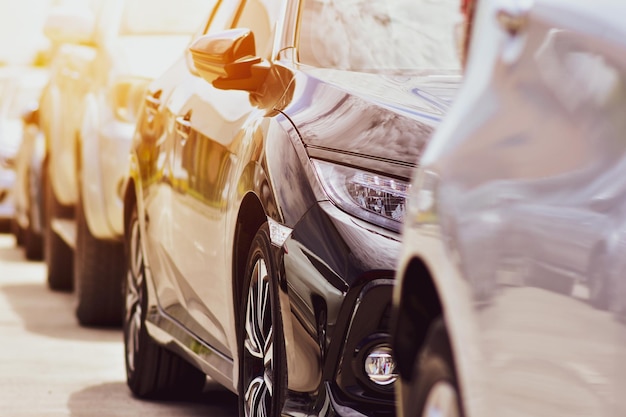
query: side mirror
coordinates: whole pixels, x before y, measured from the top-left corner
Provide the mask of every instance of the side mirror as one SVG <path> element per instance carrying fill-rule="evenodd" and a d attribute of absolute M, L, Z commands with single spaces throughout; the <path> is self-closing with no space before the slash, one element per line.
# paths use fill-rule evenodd
<path fill-rule="evenodd" d="M 37 106 L 32 106 L 31 108 L 24 111 L 21 116 L 22 121 L 24 125 L 38 125 L 39 123 L 39 107 Z"/>
<path fill-rule="evenodd" d="M 52 42 L 59 43 L 92 43 L 94 40 L 95 24 L 95 17 L 92 11 L 85 7 L 67 7 L 59 6 L 53 8 L 48 15 L 44 25 L 44 33 Z"/>
<path fill-rule="evenodd" d="M 225 31 L 202 36 L 193 42 L 189 49 L 191 53 L 193 62 L 199 74 L 207 81 L 213 84 L 215 88 L 227 90 L 231 89 L 252 92 L 257 91 L 265 79 L 269 71 L 269 64 L 256 55 L 254 36 L 250 29 L 233 29 Z"/>

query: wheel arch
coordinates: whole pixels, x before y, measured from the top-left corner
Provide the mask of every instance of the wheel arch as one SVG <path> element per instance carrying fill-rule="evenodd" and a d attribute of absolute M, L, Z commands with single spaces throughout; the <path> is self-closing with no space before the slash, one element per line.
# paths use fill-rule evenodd
<path fill-rule="evenodd" d="M 431 326 L 443 313 L 442 303 L 432 276 L 426 264 L 419 257 L 415 257 L 408 262 L 401 280 L 400 298 L 397 310 L 393 333 L 394 356 L 397 362 L 399 373 L 402 379 L 409 381 L 413 378 L 413 364 L 426 340 Z"/>
<path fill-rule="evenodd" d="M 260 200 L 254 193 L 250 192 L 244 196 L 238 213 L 233 243 L 233 263 L 232 267 L 233 285 L 233 302 L 235 317 L 235 323 L 239 323 L 239 307 L 241 304 L 245 276 L 246 264 L 251 245 L 256 233 L 263 223 L 267 221 L 265 210 Z"/>
<path fill-rule="evenodd" d="M 132 207 L 137 204 L 137 198 L 135 190 L 135 181 L 131 176 L 129 179 L 124 193 L 123 206 L 124 236 L 129 236 L 129 232 L 128 228 L 131 214 L 132 214 Z"/>

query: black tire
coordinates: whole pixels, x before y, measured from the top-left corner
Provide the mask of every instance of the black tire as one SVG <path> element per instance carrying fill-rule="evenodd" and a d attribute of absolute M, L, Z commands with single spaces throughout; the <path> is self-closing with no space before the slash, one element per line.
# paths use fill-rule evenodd
<path fill-rule="evenodd" d="M 141 246 L 141 237 L 136 209 L 134 207 L 128 227 L 129 234 L 126 238 L 126 277 L 123 282 L 125 298 L 123 327 L 127 384 L 134 395 L 141 398 L 150 399 L 179 399 L 192 398 L 201 392 L 206 382 L 205 374 L 178 356 L 153 341 L 147 332 L 145 323 L 148 304 L 148 297 L 146 277 Z"/>
<path fill-rule="evenodd" d="M 277 282 L 277 270 L 272 253 L 268 225 L 264 224 L 258 231 L 253 240 L 247 262 L 244 289 L 240 311 L 239 362 L 239 407 L 241 417 L 262 416 L 276 417 L 281 415 L 287 385 L 286 358 Z"/>
<path fill-rule="evenodd" d="M 64 291 L 71 291 L 73 288 L 73 254 L 72 250 L 52 229 L 51 224 L 53 219 L 58 218 L 67 218 L 71 216 L 72 208 L 61 205 L 56 199 L 49 180 L 45 180 L 44 185 L 45 200 L 44 207 L 45 211 L 44 238 L 44 256 L 47 267 L 47 281 L 50 289 Z"/>
<path fill-rule="evenodd" d="M 10 229 L 12 234 L 14 235 L 17 247 L 18 246 L 23 246 L 24 244 L 24 230 L 19 224 L 15 218 L 14 217 L 11 221 Z"/>
<path fill-rule="evenodd" d="M 415 382 L 411 387 L 403 386 L 402 399 L 402 405 L 405 416 L 421 416 L 438 415 L 444 417 L 462 417 L 463 413 L 460 403 L 460 395 L 452 356 L 452 352 L 443 320 L 437 319 L 431 326 L 424 347 L 415 362 L 413 378 L 417 378 Z M 435 406 L 438 412 L 432 411 Z"/>
<path fill-rule="evenodd" d="M 594 308 L 604 310 L 610 309 L 611 284 L 607 266 L 607 254 L 602 250 L 597 250 L 592 257 L 587 275 L 589 291 L 589 299 L 590 303 Z"/>
<path fill-rule="evenodd" d="M 43 239 L 41 235 L 37 233 L 33 230 L 32 226 L 28 225 L 30 226 L 25 230 L 24 245 L 25 255 L 28 260 L 38 261 L 43 259 Z"/>
<path fill-rule="evenodd" d="M 90 233 L 81 201 L 80 199 L 76 209 L 77 237 L 74 261 L 74 285 L 77 300 L 76 315 L 80 324 L 84 326 L 120 326 L 122 322 L 122 312 L 123 306 L 122 285 L 126 269 L 124 263 L 124 247 L 123 242 L 99 240 Z"/>
<path fill-rule="evenodd" d="M 24 232 L 24 243 L 25 255 L 28 260 L 39 261 L 44 258 L 44 245 L 42 233 L 41 231 L 36 231 L 34 227 L 36 217 L 41 220 L 41 213 L 43 210 L 41 206 L 41 200 L 43 199 L 40 195 L 42 191 L 41 187 L 36 187 L 39 191 L 33 191 L 34 186 L 32 185 L 35 181 L 39 182 L 35 177 L 33 172 L 29 168 L 28 173 L 29 191 L 28 195 L 29 197 L 27 213 L 29 221 L 28 226 Z M 40 220 L 40 224 L 44 222 Z"/>

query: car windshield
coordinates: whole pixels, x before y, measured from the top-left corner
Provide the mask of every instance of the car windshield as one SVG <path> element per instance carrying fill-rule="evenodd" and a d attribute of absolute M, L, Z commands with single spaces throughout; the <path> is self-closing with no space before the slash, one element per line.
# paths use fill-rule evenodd
<path fill-rule="evenodd" d="M 183 35 L 192 34 L 198 30 L 200 24 L 216 1 L 206 0 L 126 0 L 120 27 L 120 35 L 149 35 L 178 34 Z"/>
<path fill-rule="evenodd" d="M 300 34 L 297 47 L 300 63 L 319 67 L 355 71 L 452 70 L 459 70 L 460 64 L 454 37 L 455 25 L 459 20 L 459 0 L 303 0 L 303 8 L 301 12 Z"/>

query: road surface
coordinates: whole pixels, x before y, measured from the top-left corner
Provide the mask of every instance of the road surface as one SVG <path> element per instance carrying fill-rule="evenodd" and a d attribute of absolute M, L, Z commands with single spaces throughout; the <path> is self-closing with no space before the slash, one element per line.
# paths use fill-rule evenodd
<path fill-rule="evenodd" d="M 45 267 L 43 263 L 26 261 L 21 250 L 16 248 L 12 236 L 0 233 L 0 417 L 84 417 L 163 416 L 232 417 L 238 414 L 236 396 L 209 381 L 203 396 L 196 401 L 175 403 L 141 401 L 132 397 L 125 382 L 122 335 L 121 330 L 86 329 L 79 326 L 74 316 L 74 298 L 72 294 L 49 291 L 45 283 Z"/>

